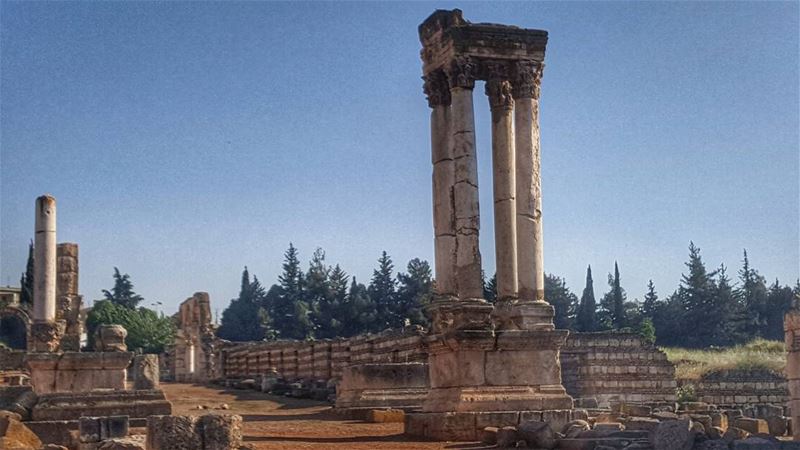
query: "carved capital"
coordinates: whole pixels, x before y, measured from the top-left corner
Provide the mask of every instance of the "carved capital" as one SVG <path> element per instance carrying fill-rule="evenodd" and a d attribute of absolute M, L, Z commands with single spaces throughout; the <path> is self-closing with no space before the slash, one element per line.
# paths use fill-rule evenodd
<path fill-rule="evenodd" d="M 513 98 L 529 98 L 538 99 L 540 94 L 540 86 L 544 64 L 536 61 L 527 60 L 525 61 L 519 61 L 514 64 L 512 72 Z"/>
<path fill-rule="evenodd" d="M 512 89 L 511 85 L 508 81 L 497 78 L 492 78 L 485 83 L 485 92 L 489 99 L 490 106 L 492 110 L 496 110 L 500 109 L 509 110 L 513 108 L 513 104 Z"/>
<path fill-rule="evenodd" d="M 477 66 L 468 56 L 457 56 L 451 64 L 447 74 L 450 88 L 454 88 L 458 87 L 470 89 L 474 88 Z"/>
<path fill-rule="evenodd" d="M 52 353 L 58 351 L 60 346 L 60 340 L 64 333 L 65 324 L 62 320 L 57 322 L 35 322 L 30 325 L 30 336 L 29 351 L 38 352 Z"/>
<path fill-rule="evenodd" d="M 428 101 L 429 107 L 434 108 L 438 106 L 445 106 L 450 105 L 451 101 L 450 92 L 447 78 L 443 72 L 436 71 L 422 77 L 424 81 L 423 89 Z"/>

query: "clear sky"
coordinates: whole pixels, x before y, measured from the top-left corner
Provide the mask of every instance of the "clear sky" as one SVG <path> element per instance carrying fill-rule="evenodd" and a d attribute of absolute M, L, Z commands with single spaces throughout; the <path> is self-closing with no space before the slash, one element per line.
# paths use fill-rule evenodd
<path fill-rule="evenodd" d="M 725 262 L 734 276 L 746 247 L 753 265 L 770 279 L 794 285 L 799 270 L 798 79 L 798 2 L 382 3 L 3 2 L 0 11 L 0 165 L 0 284 L 18 284 L 33 233 L 34 199 L 51 192 L 58 200 L 58 239 L 80 243 L 81 290 L 88 304 L 111 285 L 114 265 L 130 274 L 138 292 L 170 313 L 194 291 L 209 291 L 215 309 L 222 310 L 237 292 L 244 264 L 266 284 L 276 281 L 287 244 L 293 241 L 305 262 L 317 246 L 360 281 L 367 282 L 382 250 L 388 251 L 400 269 L 414 256 L 433 261 L 428 108 L 422 90 L 417 27 L 435 8 L 461 8 L 468 20 L 546 29 L 550 32 L 541 102 L 546 271 L 562 276 L 579 296 L 587 264 L 594 268 L 596 296 L 606 290 L 605 277 L 617 260 L 629 298 L 641 298 L 650 277 L 661 295 L 670 293 L 678 284 L 692 239 L 711 268 Z M 481 245 L 486 273 L 494 273 L 489 108 L 480 83 L 475 90 L 482 223 Z"/>

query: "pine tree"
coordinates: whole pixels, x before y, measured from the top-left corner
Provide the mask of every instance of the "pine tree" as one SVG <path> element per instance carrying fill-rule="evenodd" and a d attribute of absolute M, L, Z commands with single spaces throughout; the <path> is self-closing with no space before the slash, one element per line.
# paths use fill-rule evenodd
<path fill-rule="evenodd" d="M 617 262 L 615 262 L 614 275 L 609 274 L 608 281 L 610 291 L 606 293 L 601 301 L 603 320 L 605 327 L 619 330 L 628 326 L 626 310 L 626 295 L 624 290 L 621 286 L 620 275 Z"/>
<path fill-rule="evenodd" d="M 575 316 L 575 311 L 578 301 L 577 297 L 568 288 L 564 279 L 551 274 L 546 274 L 545 279 L 544 291 L 545 299 L 553 306 L 555 311 L 554 322 L 556 329 L 572 329 Z"/>
<path fill-rule="evenodd" d="M 331 333 L 331 337 L 338 337 L 343 335 L 345 323 L 353 319 L 350 315 L 347 295 L 348 289 L 349 277 L 345 271 L 337 264 L 330 273 L 329 290 L 330 296 L 329 301 L 331 309 L 329 320 Z"/>
<path fill-rule="evenodd" d="M 278 336 L 283 339 L 306 339 L 313 336 L 313 325 L 310 315 L 310 308 L 305 299 L 305 284 L 304 275 L 301 269 L 297 250 L 291 243 L 284 256 L 283 272 L 279 278 L 281 290 L 279 298 L 274 307 L 274 314 L 273 319 Z"/>
<path fill-rule="evenodd" d="M 128 274 L 121 274 L 118 268 L 114 266 L 114 286 L 111 291 L 106 290 L 102 290 L 105 299 L 110 301 L 118 305 L 131 309 L 135 309 L 144 299 L 133 291 L 133 285 Z"/>
<path fill-rule="evenodd" d="M 497 280 L 496 273 L 487 281 L 485 280 L 485 276 L 482 270 L 482 277 L 483 293 L 484 299 L 491 303 L 495 303 L 497 296 Z"/>
<path fill-rule="evenodd" d="M 32 307 L 33 303 L 34 263 L 34 250 L 33 241 L 30 241 L 29 245 L 29 249 L 26 267 L 26 271 L 22 274 L 20 282 L 21 291 L 20 296 L 20 304 L 24 306 Z"/>
<path fill-rule="evenodd" d="M 591 266 L 589 265 L 587 269 L 586 282 L 580 301 L 576 317 L 576 330 L 583 332 L 591 332 L 599 330 L 597 315 L 597 306 L 594 293 Z"/>
<path fill-rule="evenodd" d="M 429 303 L 432 295 L 432 275 L 430 265 L 425 261 L 415 258 L 407 264 L 407 273 L 398 273 L 397 277 L 400 284 L 397 293 L 397 307 L 394 314 L 402 322 L 398 325 L 404 325 L 407 319 L 409 324 L 427 326 L 428 320 L 424 311 L 424 306 Z"/>
<path fill-rule="evenodd" d="M 784 337 L 783 326 L 783 320 L 784 316 L 792 306 L 794 294 L 792 290 L 789 286 L 782 286 L 777 278 L 774 283 L 769 287 L 767 302 L 768 306 L 767 310 L 768 314 L 766 318 L 767 325 L 765 334 L 762 336 L 766 339 L 776 340 L 780 340 Z"/>
<path fill-rule="evenodd" d="M 257 341 L 272 337 L 269 314 L 263 306 L 265 299 L 267 295 L 264 288 L 254 275 L 252 283 L 246 266 L 243 271 L 239 297 L 231 300 L 230 305 L 223 312 L 221 324 L 217 332 L 218 337 L 235 342 Z"/>
<path fill-rule="evenodd" d="M 649 279 L 647 287 L 647 293 L 645 294 L 641 309 L 641 313 L 644 318 L 649 318 L 651 321 L 654 316 L 658 303 L 659 299 L 652 279 Z"/>
<path fill-rule="evenodd" d="M 330 269 L 325 263 L 325 252 L 319 247 L 312 256 L 311 262 L 305 278 L 306 282 L 305 287 L 305 301 L 308 306 L 312 321 L 314 325 L 314 336 L 321 338 L 329 338 L 334 337 L 334 332 L 332 328 L 333 308 L 329 282 Z"/>
<path fill-rule="evenodd" d="M 767 330 L 767 322 L 768 308 L 767 299 L 768 293 L 766 283 L 766 279 L 750 266 L 747 250 L 743 250 L 743 255 L 742 268 L 739 272 L 739 276 L 741 284 L 739 289 L 736 292 L 739 296 L 748 315 L 749 322 L 746 328 L 746 332 L 751 338 L 764 336 Z"/>
<path fill-rule="evenodd" d="M 709 319 L 717 312 L 713 310 L 713 302 L 717 287 L 713 278 L 717 272 L 708 273 L 700 255 L 700 249 L 690 242 L 689 251 L 689 260 L 686 264 L 689 273 L 682 275 L 681 282 L 677 294 L 685 313 L 683 317 L 683 334 L 685 341 L 684 345 L 694 348 L 702 347 L 712 340 L 713 329 L 708 326 Z"/>
<path fill-rule="evenodd" d="M 746 312 L 738 300 L 731 284 L 731 280 L 727 275 L 725 266 L 721 265 L 717 271 L 717 278 L 711 302 L 710 309 L 715 315 L 715 320 L 708 323 L 711 330 L 707 345 L 724 346 L 730 346 L 742 343 L 746 340 L 746 331 L 747 321 Z"/>
<path fill-rule="evenodd" d="M 353 277 L 347 296 L 347 301 L 343 316 L 346 319 L 343 325 L 343 329 L 342 336 L 347 337 L 365 333 L 373 329 L 377 316 L 375 306 L 372 302 L 368 293 L 367 287 L 362 284 L 358 283 L 355 277 Z"/>
<path fill-rule="evenodd" d="M 376 318 L 373 331 L 379 331 L 389 328 L 397 327 L 400 319 L 395 316 L 396 286 L 397 283 L 393 276 L 393 263 L 386 251 L 383 251 L 381 256 L 378 261 L 379 265 L 378 269 L 374 270 L 372 279 L 368 289 L 369 297 L 374 304 L 376 309 Z"/>

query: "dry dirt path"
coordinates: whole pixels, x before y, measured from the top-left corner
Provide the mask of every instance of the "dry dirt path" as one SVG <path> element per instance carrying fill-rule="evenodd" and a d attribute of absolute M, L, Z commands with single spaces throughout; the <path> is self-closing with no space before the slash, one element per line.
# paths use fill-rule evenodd
<path fill-rule="evenodd" d="M 270 395 L 248 390 L 225 389 L 220 387 L 173 383 L 163 383 L 162 387 L 173 406 L 173 415 L 199 415 L 211 412 L 239 414 L 244 418 L 244 440 L 259 450 L 314 449 L 418 449 L 426 450 L 441 449 L 478 449 L 486 447 L 478 444 L 448 443 L 415 440 L 402 435 L 403 425 L 398 423 L 381 424 L 342 420 L 331 413 L 329 405 L 319 402 Z M 229 410 L 213 410 L 223 404 L 228 404 Z M 196 409 L 201 405 L 209 407 L 210 411 Z"/>

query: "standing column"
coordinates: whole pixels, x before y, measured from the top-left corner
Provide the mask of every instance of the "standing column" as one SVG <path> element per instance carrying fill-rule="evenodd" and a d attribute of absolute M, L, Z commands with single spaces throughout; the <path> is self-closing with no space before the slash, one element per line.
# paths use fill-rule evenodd
<path fill-rule="evenodd" d="M 516 190 L 517 254 L 519 278 L 518 293 L 520 301 L 544 301 L 543 239 L 540 166 L 540 139 L 538 115 L 540 86 L 543 64 L 535 61 L 520 61 L 515 66 L 513 84 L 513 93 L 515 104 Z"/>
<path fill-rule="evenodd" d="M 481 257 L 479 247 L 479 226 L 480 218 L 479 209 L 478 180 L 473 103 L 474 74 L 475 68 L 474 63 L 467 57 L 457 57 L 453 62 L 447 75 L 451 91 L 451 125 L 454 167 L 454 188 L 453 192 L 456 236 L 456 283 L 459 300 L 482 300 L 483 294 L 481 266 Z"/>
<path fill-rule="evenodd" d="M 428 103 L 431 108 L 431 149 L 433 169 L 432 179 L 433 191 L 433 216 L 435 239 L 435 275 L 435 293 L 439 300 L 452 299 L 457 293 L 455 274 L 456 260 L 456 243 L 455 220 L 453 205 L 453 189 L 455 182 L 455 169 L 451 142 L 452 138 L 450 126 L 450 92 L 446 77 L 443 72 L 437 71 L 425 76 L 424 89 L 428 99 Z"/>
<path fill-rule="evenodd" d="M 514 132 L 512 126 L 512 112 L 514 105 L 511 93 L 511 86 L 509 82 L 498 77 L 491 77 L 486 84 L 486 94 L 489 99 L 492 121 L 492 147 L 495 244 L 497 280 L 497 300 L 500 302 L 514 300 L 517 296 L 518 275 L 517 270 L 517 253 L 515 184 Z"/>
<path fill-rule="evenodd" d="M 47 195 L 42 195 L 36 201 L 34 260 L 34 283 L 33 318 L 35 322 L 54 322 L 56 317 L 56 203 L 54 197 Z"/>

